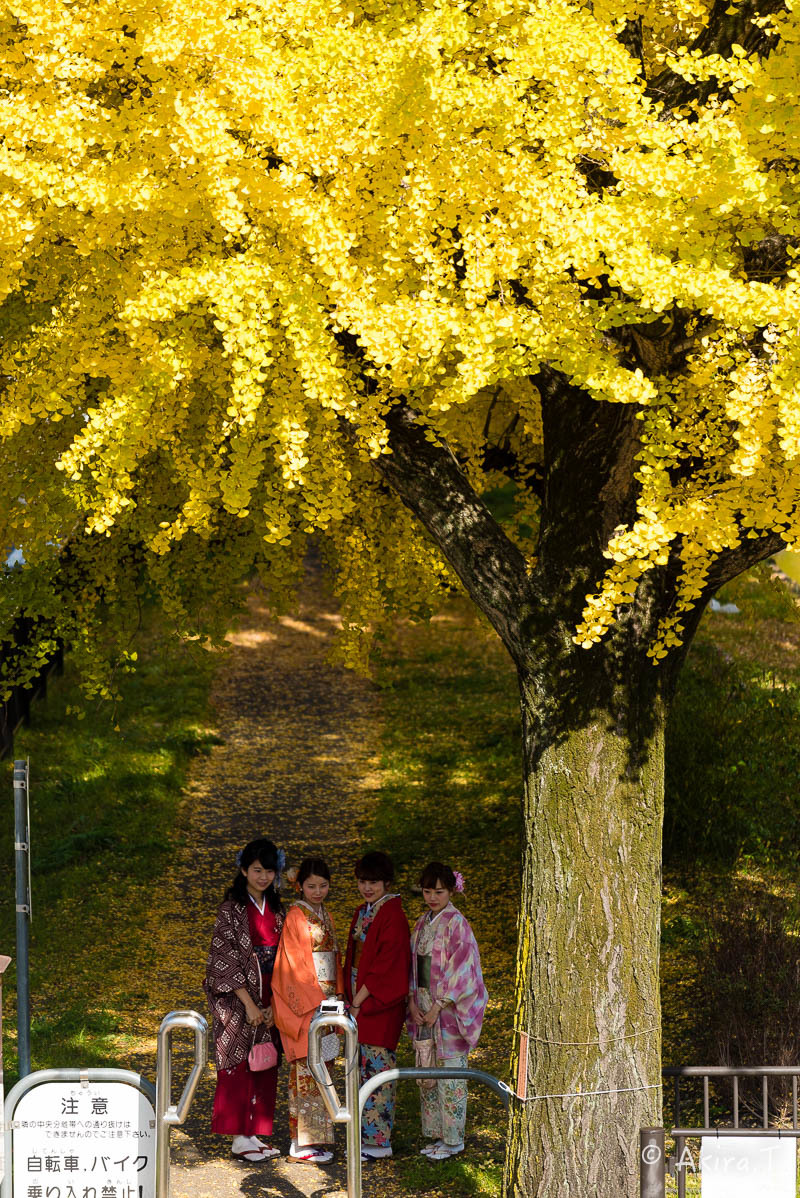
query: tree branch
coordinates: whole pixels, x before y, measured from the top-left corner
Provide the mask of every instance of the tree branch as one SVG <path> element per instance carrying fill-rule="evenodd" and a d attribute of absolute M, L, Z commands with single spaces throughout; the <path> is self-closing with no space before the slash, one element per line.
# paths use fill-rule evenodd
<path fill-rule="evenodd" d="M 373 465 L 393 491 L 421 522 L 449 562 L 472 599 L 489 620 L 514 658 L 518 658 L 520 650 L 520 624 L 532 598 L 525 559 L 520 551 L 506 535 L 472 487 L 448 446 L 439 441 L 432 441 L 410 407 L 400 404 L 392 408 L 386 419 L 390 434 L 391 454 L 379 456 Z"/>
<path fill-rule="evenodd" d="M 786 548 L 786 543 L 779 533 L 767 533 L 760 537 L 751 539 L 744 539 L 739 547 L 722 552 L 715 560 L 708 574 L 708 599 L 721 586 L 755 565 Z"/>

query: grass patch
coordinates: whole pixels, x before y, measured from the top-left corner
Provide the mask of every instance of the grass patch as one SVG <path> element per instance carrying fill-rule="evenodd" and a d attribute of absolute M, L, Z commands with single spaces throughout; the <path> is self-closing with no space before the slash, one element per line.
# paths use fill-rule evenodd
<path fill-rule="evenodd" d="M 795 594 L 764 566 L 729 584 L 720 594 L 721 602 L 737 604 L 738 613 L 705 613 L 680 680 L 667 732 L 664 900 L 662 915 L 662 988 L 665 1064 L 692 1063 L 777 1064 L 783 1051 L 779 1033 L 795 997 L 791 955 L 798 964 L 795 884 L 800 848 L 800 803 L 795 785 L 800 762 L 800 630 Z M 774 963 L 764 972 L 763 961 Z"/>
<path fill-rule="evenodd" d="M 14 757 L 31 759 L 31 856 L 33 916 L 31 928 L 32 1062 L 33 1069 L 79 1064 L 83 1067 L 118 1064 L 136 1038 L 136 1005 L 128 1001 L 133 960 L 142 948 L 136 939 L 153 887 L 167 870 L 174 842 L 175 817 L 190 760 L 197 753 L 207 752 L 216 739 L 209 725 L 208 696 L 214 657 L 159 638 L 152 614 L 139 643 L 139 669 L 121 680 L 122 700 L 114 707 L 106 703 L 89 706 L 81 720 L 67 711 L 78 704 L 77 681 L 67 655 L 64 678 L 51 680 L 47 701 L 33 706 L 31 725 L 17 733 Z M 17 1079 L 14 965 L 5 974 L 6 1090 Z M 12 895 L 14 882 L 13 820 L 9 813 L 0 832 L 4 892 Z M 10 901 L 0 910 L 0 947 L 15 956 L 15 913 Z M 10 797 L 12 762 L 0 762 L 0 783 Z M 139 1001 L 148 1001 L 145 986 Z"/>
<path fill-rule="evenodd" d="M 81 1068 L 101 1067 L 117 1063 L 120 1054 L 133 1043 L 133 1037 L 125 1034 L 119 1013 L 100 1008 L 88 1012 L 84 1002 L 70 1002 L 66 1006 L 62 1005 L 57 1014 L 33 1017 L 31 1024 L 31 1040 L 36 1049 L 37 1058 L 46 1061 L 49 1068 L 72 1067 L 79 1061 Z"/>

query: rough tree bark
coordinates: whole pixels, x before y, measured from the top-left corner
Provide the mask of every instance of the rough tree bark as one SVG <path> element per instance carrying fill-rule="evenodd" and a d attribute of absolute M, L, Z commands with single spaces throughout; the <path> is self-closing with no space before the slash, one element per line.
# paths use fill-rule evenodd
<path fill-rule="evenodd" d="M 706 593 L 692 615 L 683 646 L 657 667 L 646 655 L 659 619 L 670 611 L 679 564 L 677 557 L 641 581 L 635 599 L 600 645 L 585 651 L 571 639 L 585 600 L 605 571 L 603 551 L 614 528 L 632 516 L 635 504 L 636 413 L 623 405 L 599 404 L 547 370 L 536 379 L 541 394 L 545 448 L 538 555 L 532 571 L 475 494 L 449 447 L 427 440 L 412 411 L 400 406 L 389 417 L 392 453 L 375 462 L 385 481 L 420 519 L 504 642 L 518 669 L 523 729 L 525 833 L 517 974 L 514 1063 L 518 1060 L 520 1031 L 529 1037 L 528 1102 L 512 1100 L 504 1190 L 508 1198 L 635 1198 L 639 1191 L 638 1136 L 640 1127 L 661 1121 L 659 947 L 665 721 L 677 674 L 706 601 L 721 583 L 782 547 L 777 536 L 748 541 L 714 563 Z"/>
<path fill-rule="evenodd" d="M 617 647 L 593 653 L 577 650 L 567 678 L 562 654 L 554 658 L 540 643 L 520 678 L 523 727 L 525 831 L 516 992 L 516 1027 L 529 1037 L 526 1083 L 531 1103 L 512 1103 L 505 1187 L 509 1195 L 634 1197 L 638 1192 L 638 1128 L 660 1123 L 660 1064 L 659 948 L 665 699 L 663 678 L 649 662 L 626 661 Z M 542 1098 L 587 1092 L 586 1097 Z M 520 1040 L 515 1038 L 515 1077 Z M 616 684 L 609 688 L 609 674 L 617 673 Z"/>

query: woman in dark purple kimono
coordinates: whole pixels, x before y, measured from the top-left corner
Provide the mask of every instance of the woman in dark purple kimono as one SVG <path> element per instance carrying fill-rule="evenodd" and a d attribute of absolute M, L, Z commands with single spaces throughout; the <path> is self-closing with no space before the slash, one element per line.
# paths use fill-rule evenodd
<path fill-rule="evenodd" d="M 218 1069 L 211 1130 L 232 1137 L 232 1156 L 255 1164 L 278 1154 L 278 1150 L 258 1137 L 272 1135 L 278 1067 L 254 1072 L 248 1067 L 248 1053 L 255 1042 L 271 1039 L 280 1053 L 280 1038 L 274 1026 L 271 1003 L 271 977 L 284 916 L 276 884 L 285 856 L 270 840 L 262 839 L 250 842 L 238 856 L 238 872 L 218 912 L 211 943 L 204 985 L 211 1009 L 215 1060 Z"/>

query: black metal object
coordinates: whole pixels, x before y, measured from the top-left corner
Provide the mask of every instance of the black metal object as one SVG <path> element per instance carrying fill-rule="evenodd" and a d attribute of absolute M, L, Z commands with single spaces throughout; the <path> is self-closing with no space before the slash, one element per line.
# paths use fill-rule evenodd
<path fill-rule="evenodd" d="M 645 1128 L 640 1130 L 640 1198 L 665 1198 L 665 1133 L 663 1128 Z"/>
<path fill-rule="evenodd" d="M 675 1143 L 675 1154 L 678 1189 L 678 1198 L 686 1198 L 686 1168 L 684 1162 L 688 1139 L 709 1136 L 723 1137 L 738 1136 L 751 1137 L 800 1138 L 800 1126 L 798 1122 L 798 1081 L 800 1074 L 800 1064 L 796 1066 L 761 1066 L 739 1067 L 717 1066 L 686 1066 L 668 1067 L 663 1070 L 663 1077 L 673 1079 L 673 1112 L 674 1124 L 671 1133 Z M 770 1079 L 791 1079 L 791 1125 L 786 1127 L 770 1126 L 769 1108 L 770 1092 Z M 694 1079 L 702 1079 L 703 1111 L 703 1124 L 699 1127 L 682 1126 L 680 1083 Z M 761 1083 L 761 1110 L 757 1124 L 742 1125 L 742 1107 L 740 1085 L 741 1079 L 758 1079 Z M 713 1081 L 731 1082 L 730 1122 L 720 1121 L 711 1122 L 711 1085 Z"/>

